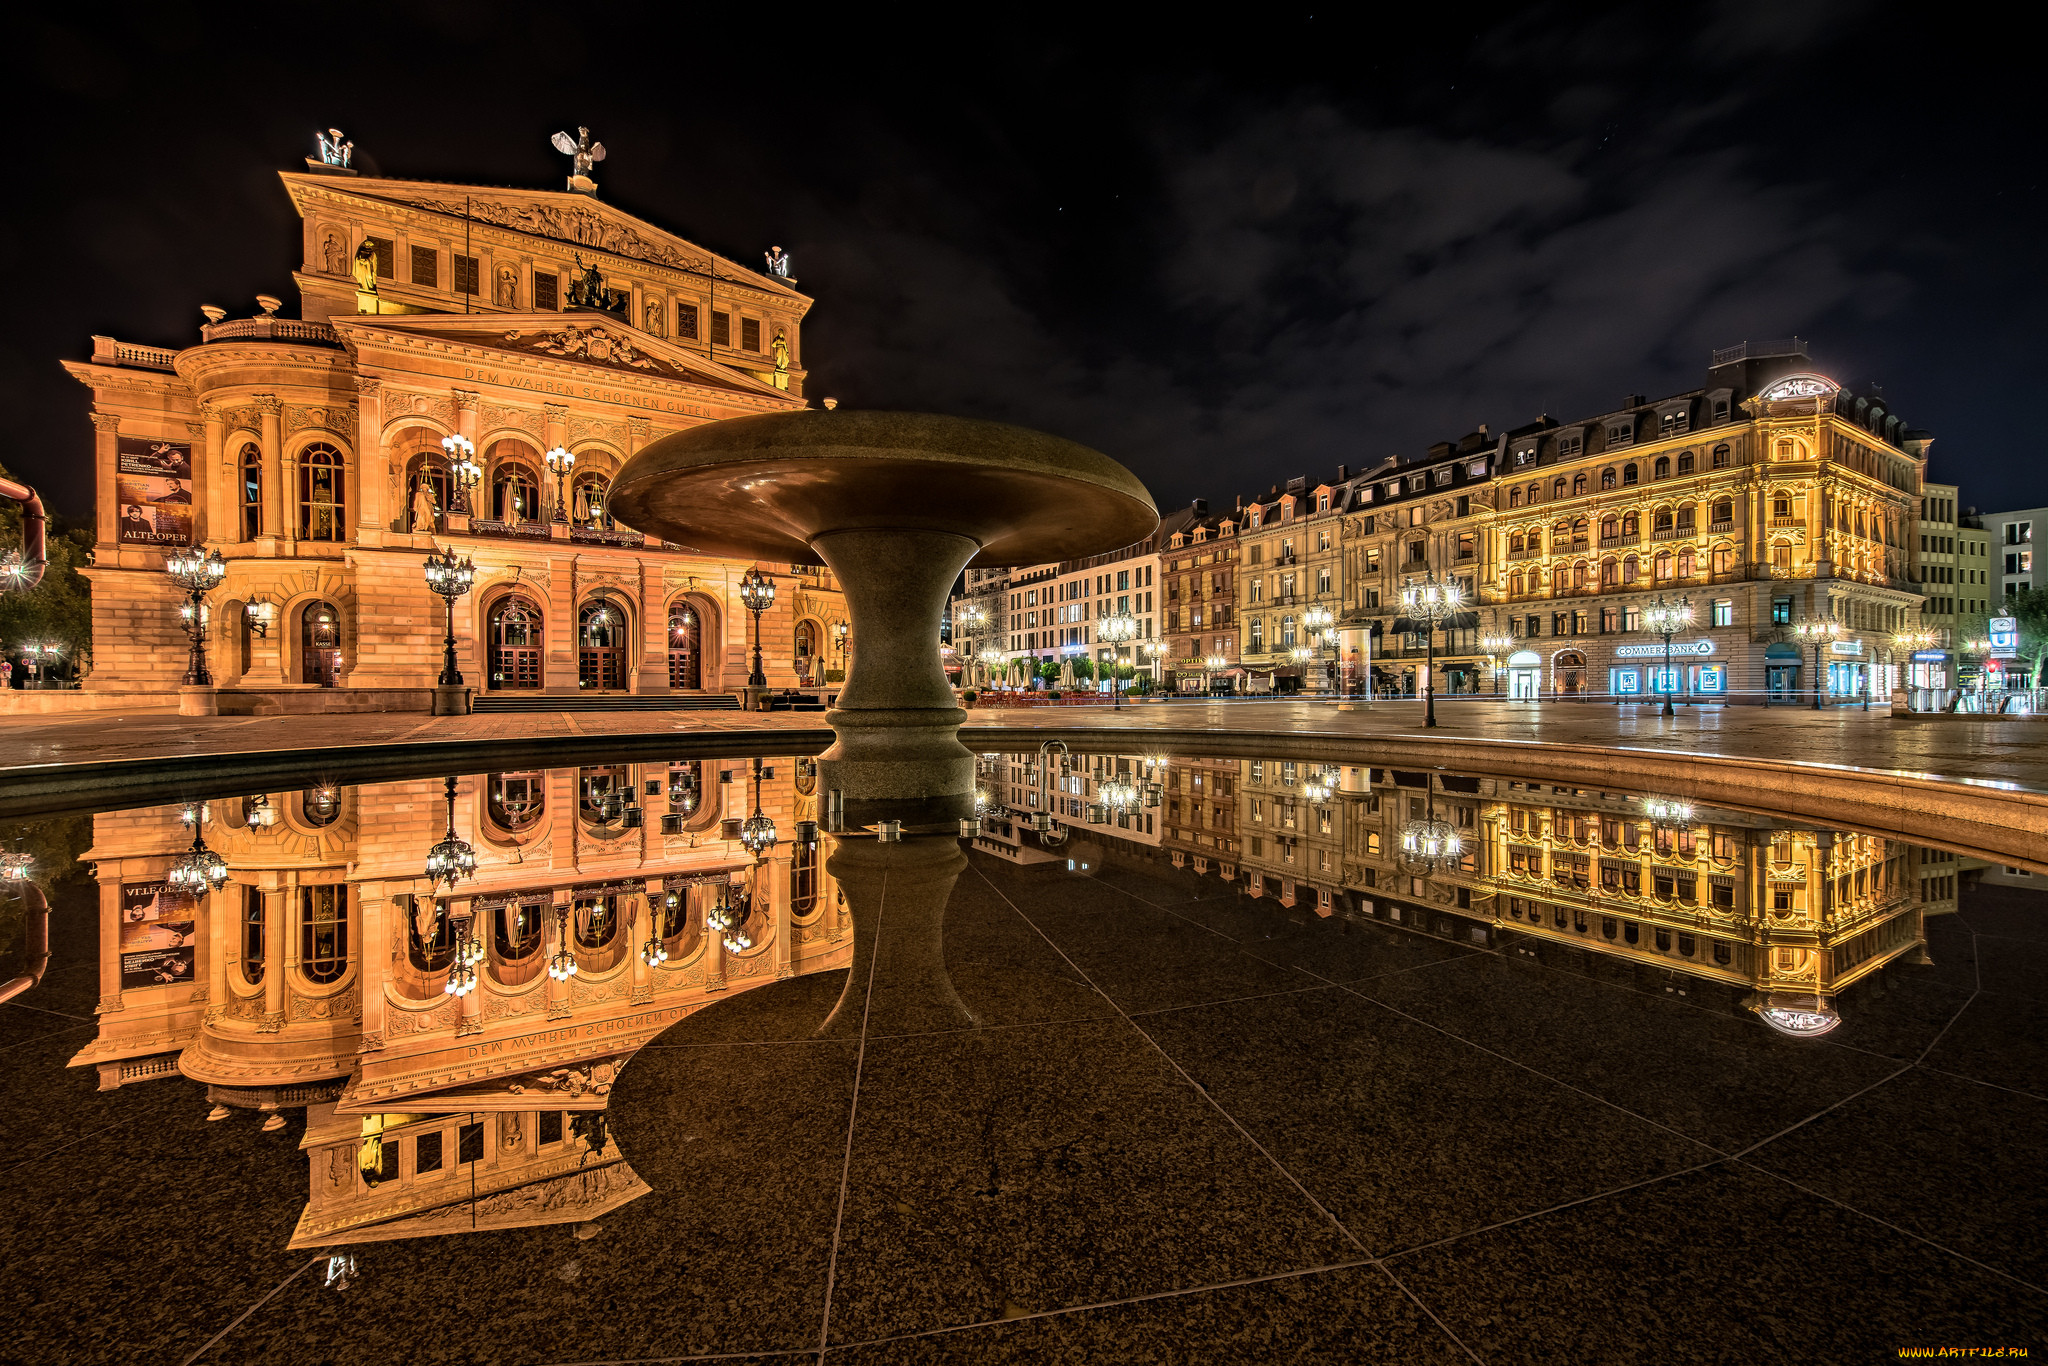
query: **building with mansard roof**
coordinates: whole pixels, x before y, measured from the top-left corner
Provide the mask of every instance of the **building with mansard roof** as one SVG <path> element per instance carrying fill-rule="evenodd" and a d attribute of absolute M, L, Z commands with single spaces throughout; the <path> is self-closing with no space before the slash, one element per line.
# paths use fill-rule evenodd
<path fill-rule="evenodd" d="M 216 691 L 188 706 L 234 712 L 428 709 L 442 659 L 443 607 L 422 581 L 421 558 L 444 545 L 475 560 L 476 588 L 455 609 L 459 668 L 480 699 L 605 695 L 722 702 L 747 676 L 748 621 L 734 590 L 748 565 L 643 537 L 610 517 L 605 496 L 614 471 L 649 440 L 701 422 L 805 407 L 802 322 L 812 303 L 785 278 L 750 269 L 585 194 L 405 181 L 324 168 L 280 177 L 301 221 L 298 318 L 265 296 L 256 315 L 232 319 L 210 305 L 196 345 L 166 348 L 95 337 L 92 359 L 65 365 L 92 392 L 98 514 L 92 670 L 78 705 L 178 694 L 187 659 L 179 592 L 163 571 L 168 552 L 187 545 L 218 549 L 229 569 L 201 612 Z M 827 570 L 774 564 L 782 589 L 760 628 L 769 685 L 821 683 L 845 608 Z M 462 488 L 451 446 L 481 467 L 474 488 Z"/>

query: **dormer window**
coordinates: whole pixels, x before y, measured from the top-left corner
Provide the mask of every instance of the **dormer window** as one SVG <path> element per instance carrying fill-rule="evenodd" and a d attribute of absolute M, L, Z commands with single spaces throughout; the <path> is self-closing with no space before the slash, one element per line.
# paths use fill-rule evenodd
<path fill-rule="evenodd" d="M 1330 497 L 1328 493 L 1323 493 L 1318 496 L 1318 504 L 1317 511 L 1320 513 L 1327 513 L 1330 509 Z"/>
<path fill-rule="evenodd" d="M 1610 423 L 1606 429 L 1607 444 L 1611 447 L 1623 446 L 1632 444 L 1634 435 L 1634 421 L 1632 417 L 1625 422 Z"/>
<path fill-rule="evenodd" d="M 1419 492 L 1427 490 L 1427 476 L 1423 474 L 1417 474 L 1410 477 L 1409 482 L 1409 492 Z"/>
<path fill-rule="evenodd" d="M 1515 450 L 1513 457 L 1513 463 L 1518 467 L 1533 463 L 1537 458 L 1537 449 L 1533 444 Z"/>
<path fill-rule="evenodd" d="M 1447 485 L 1452 482 L 1455 472 L 1454 467 L 1447 466 L 1437 469 L 1434 473 L 1434 482 L 1440 486 Z"/>
<path fill-rule="evenodd" d="M 1561 457 L 1578 455 L 1583 451 L 1583 432 L 1574 431 L 1567 433 L 1561 433 L 1557 439 L 1557 454 Z"/>
<path fill-rule="evenodd" d="M 1667 410 L 1660 415 L 1660 435 L 1669 436 L 1686 432 L 1689 428 L 1689 407 L 1680 406 Z"/>

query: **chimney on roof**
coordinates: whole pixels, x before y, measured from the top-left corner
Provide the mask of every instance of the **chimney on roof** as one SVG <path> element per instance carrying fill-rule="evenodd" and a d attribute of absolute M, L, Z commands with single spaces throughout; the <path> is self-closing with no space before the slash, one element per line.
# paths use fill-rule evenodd
<path fill-rule="evenodd" d="M 1477 433 L 1483 437 L 1490 435 L 1488 424 L 1482 421 L 1477 427 Z"/>
<path fill-rule="evenodd" d="M 1202 498 L 1195 498 L 1192 504 L 1192 511 L 1197 516 L 1205 516 L 1208 511 L 1208 507 L 1207 500 Z"/>
<path fill-rule="evenodd" d="M 1639 394 L 1630 394 L 1625 397 L 1622 407 L 1627 408 L 1634 408 L 1644 405 L 1647 400 L 1645 395 Z"/>
<path fill-rule="evenodd" d="M 1244 501 L 1242 494 L 1236 495 L 1236 511 L 1242 513 Z"/>
<path fill-rule="evenodd" d="M 1337 468 L 1336 482 L 1343 483 L 1349 476 L 1349 468 L 1348 464 L 1340 464 Z"/>

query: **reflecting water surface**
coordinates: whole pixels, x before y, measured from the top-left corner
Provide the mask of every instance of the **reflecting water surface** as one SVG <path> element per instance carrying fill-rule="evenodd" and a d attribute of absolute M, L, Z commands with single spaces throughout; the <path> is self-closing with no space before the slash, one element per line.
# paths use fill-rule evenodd
<path fill-rule="evenodd" d="M 1949 1323 L 1958 1341 L 2042 1323 L 2041 1181 L 2032 1161 L 2048 1089 L 2037 1034 L 2044 943 L 2026 878 L 1942 852 L 1937 829 L 1905 839 L 1693 804 L 1683 793 L 1608 790 L 1443 771 L 1158 753 L 1082 753 L 1057 745 L 977 757 L 976 821 L 892 837 L 837 824 L 811 757 L 625 762 L 340 785 L 321 780 L 5 828 L 0 878 L 0 1024 L 10 1086 L 7 1296 L 22 1310 L 19 1360 L 331 1360 L 424 1349 L 432 1359 L 529 1361 L 834 1349 L 1041 1315 L 1102 1360 L 1202 1340 L 1227 1359 L 1230 1326 L 1095 1309 L 1224 1285 L 1309 1359 L 1346 1359 L 1367 1340 L 1295 1308 L 1282 1281 L 1311 1273 L 1390 1359 L 1433 1359 L 1447 1337 L 1505 1359 L 1620 1287 L 1580 1286 L 1576 1309 L 1493 1267 L 1574 1260 L 1701 1288 L 1718 1346 L 1833 1343 L 1843 1359 L 1915 1323 Z M 188 1293 L 136 1315 L 114 1288 L 166 1260 L 192 1269 Z M 1712 1299 L 1784 1275 L 1791 1327 L 1757 1327 Z M 1791 1251 L 1754 1235 L 1762 1220 L 1809 1236 L 1806 1289 L 1849 1300 L 1806 1325 Z M 1574 1359 L 1631 1359 L 1632 1329 L 1585 1329 Z M 1887 1300 L 1846 1267 L 1881 1260 L 1921 1288 Z M 1049 1340 L 1024 1327 L 990 1340 L 995 1358 L 1037 1359 Z"/>

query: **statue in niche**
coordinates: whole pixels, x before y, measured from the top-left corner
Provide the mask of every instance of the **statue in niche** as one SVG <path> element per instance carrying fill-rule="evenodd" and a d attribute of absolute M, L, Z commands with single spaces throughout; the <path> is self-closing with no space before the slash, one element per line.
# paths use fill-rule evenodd
<path fill-rule="evenodd" d="M 421 478 L 416 481 L 411 507 L 411 532 L 432 534 L 437 529 L 438 515 L 432 488 L 428 480 Z M 428 932 L 422 931 L 424 936 L 432 937 Z"/>
<path fill-rule="evenodd" d="M 788 389 L 788 374 L 790 363 L 790 349 L 784 329 L 778 329 L 771 344 L 771 349 L 774 359 L 774 385 L 779 389 Z"/>
<path fill-rule="evenodd" d="M 360 245 L 355 254 L 352 269 L 358 293 L 376 294 L 377 264 L 377 253 L 374 243 L 366 238 Z"/>
<path fill-rule="evenodd" d="M 496 300 L 499 306 L 511 308 L 516 304 L 517 280 L 515 271 L 509 266 L 502 266 L 497 270 L 496 283 Z"/>
<path fill-rule="evenodd" d="M 648 300 L 644 307 L 644 331 L 657 337 L 664 336 L 665 306 L 662 300 Z"/>
<path fill-rule="evenodd" d="M 325 272 L 331 275 L 339 275 L 344 273 L 346 256 L 345 251 L 335 234 L 331 232 L 325 236 L 322 246 L 323 265 Z"/>
<path fill-rule="evenodd" d="M 505 1150 L 516 1150 L 521 1146 L 523 1137 L 521 1118 L 517 1112 L 507 1112 L 502 1116 L 501 1143 Z"/>

